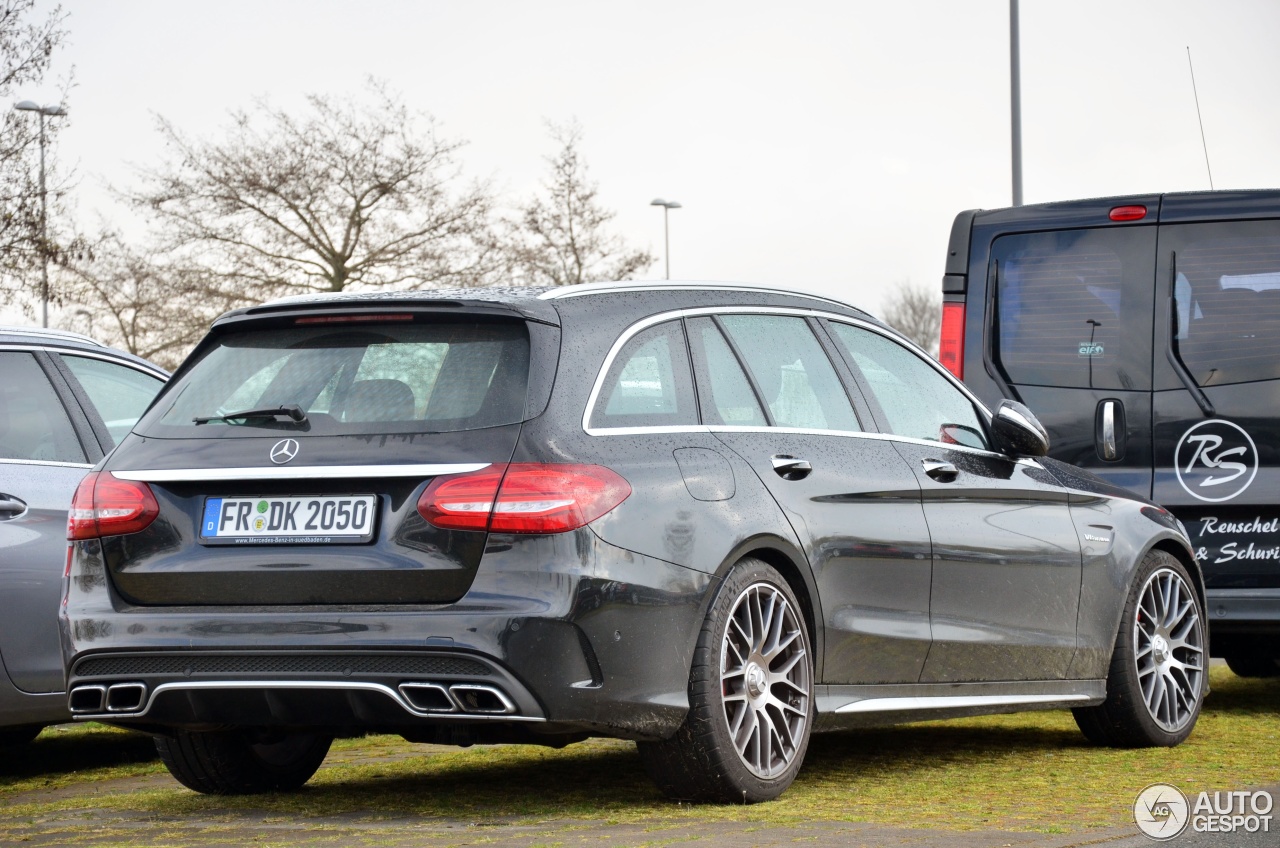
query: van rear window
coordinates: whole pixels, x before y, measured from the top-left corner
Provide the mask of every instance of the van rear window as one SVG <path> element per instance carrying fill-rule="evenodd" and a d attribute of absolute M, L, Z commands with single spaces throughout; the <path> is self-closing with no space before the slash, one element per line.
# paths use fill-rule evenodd
<path fill-rule="evenodd" d="M 1280 222 L 1252 222 L 1179 227 L 1171 236 L 1186 238 L 1176 252 L 1174 296 L 1176 313 L 1175 343 L 1180 359 L 1201 387 L 1280 378 Z"/>
<path fill-rule="evenodd" d="M 1003 236 L 993 242 L 992 261 L 997 288 L 991 320 L 995 330 L 993 353 L 1012 384 L 1078 388 L 1139 389 L 1150 388 L 1151 278 L 1155 236 L 1154 227 L 1128 227 L 1061 231 Z"/>
<path fill-rule="evenodd" d="M 299 430 L 319 435 L 446 432 L 484 428 L 518 422 L 524 417 L 530 343 L 523 322 L 489 323 L 406 323 L 354 328 L 317 327 L 251 330 L 226 334 L 172 385 L 139 426 L 140 433 L 154 436 L 226 436 L 269 428 Z M 307 416 L 304 423 L 285 415 L 235 416 L 246 411 L 295 407 Z"/>

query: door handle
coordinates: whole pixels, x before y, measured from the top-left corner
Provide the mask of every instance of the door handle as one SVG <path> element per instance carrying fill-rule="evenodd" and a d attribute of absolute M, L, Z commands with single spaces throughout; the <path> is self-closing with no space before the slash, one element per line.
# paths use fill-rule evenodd
<path fill-rule="evenodd" d="M 812 470 L 811 462 L 788 455 L 775 455 L 771 459 L 773 469 L 782 478 L 788 480 L 800 480 L 807 476 Z"/>
<path fill-rule="evenodd" d="M 26 511 L 27 507 L 26 503 L 10 495 L 0 494 L 0 520 L 7 520 L 17 517 Z"/>
<path fill-rule="evenodd" d="M 1127 428 L 1124 404 L 1118 399 L 1107 399 L 1099 402 L 1095 416 L 1095 443 L 1098 456 L 1105 461 L 1116 461 L 1124 458 L 1126 437 Z"/>
<path fill-rule="evenodd" d="M 955 480 L 958 475 L 958 471 L 954 464 L 936 459 L 923 459 L 922 464 L 925 474 L 931 478 L 943 482 L 950 482 Z"/>

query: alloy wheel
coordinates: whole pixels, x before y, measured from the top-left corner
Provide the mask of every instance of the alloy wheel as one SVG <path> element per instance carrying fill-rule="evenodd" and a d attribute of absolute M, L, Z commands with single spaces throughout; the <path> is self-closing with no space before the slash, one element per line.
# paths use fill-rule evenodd
<path fill-rule="evenodd" d="M 720 666 L 724 716 L 738 756 L 752 775 L 767 779 L 782 774 L 795 759 L 806 735 L 812 692 L 812 672 L 807 641 L 801 619 L 785 595 L 770 583 L 755 583 L 742 592 L 736 600 L 723 637 Z"/>
<path fill-rule="evenodd" d="M 1134 654 L 1139 684 L 1148 713 L 1164 731 L 1176 732 L 1195 717 L 1202 689 L 1205 670 L 1204 627 L 1194 592 L 1177 572 L 1163 567 L 1152 573 L 1141 590 L 1134 626 Z"/>

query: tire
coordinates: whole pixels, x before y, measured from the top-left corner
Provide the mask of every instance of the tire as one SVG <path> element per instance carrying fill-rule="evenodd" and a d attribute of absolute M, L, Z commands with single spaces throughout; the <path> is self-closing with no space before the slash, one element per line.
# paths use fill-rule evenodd
<path fill-rule="evenodd" d="M 9 749 L 23 746 L 33 741 L 43 729 L 44 725 L 23 726 L 0 728 L 0 749 Z"/>
<path fill-rule="evenodd" d="M 1198 717 L 1208 685 L 1206 642 L 1207 627 L 1202 606 L 1186 568 L 1169 553 L 1157 550 L 1148 553 L 1138 568 L 1123 611 L 1107 680 L 1107 699 L 1098 706 L 1072 709 L 1078 726 L 1091 743 L 1123 748 L 1176 746 L 1190 735 Z"/>
<path fill-rule="evenodd" d="M 1268 678 L 1280 676 L 1280 661 L 1273 657 L 1265 655 L 1249 654 L 1236 654 L 1225 657 L 1225 661 L 1230 670 L 1236 675 L 1243 678 Z"/>
<path fill-rule="evenodd" d="M 676 799 L 730 803 L 753 803 L 776 799 L 793 781 L 803 762 L 814 718 L 814 662 L 803 611 L 785 580 L 772 568 L 758 559 L 746 558 L 735 565 L 721 585 L 709 609 L 694 652 L 689 685 L 690 711 L 674 738 L 662 741 L 637 743 L 646 772 L 666 795 Z"/>
<path fill-rule="evenodd" d="M 156 747 L 162 760 L 173 776 L 186 787 L 201 793 L 219 795 L 253 794 L 270 791 L 287 791 L 299 788 L 317 771 L 327 753 L 333 737 L 308 733 L 295 733 L 266 735 L 241 731 L 192 732 L 178 731 L 174 737 L 155 737 Z"/>

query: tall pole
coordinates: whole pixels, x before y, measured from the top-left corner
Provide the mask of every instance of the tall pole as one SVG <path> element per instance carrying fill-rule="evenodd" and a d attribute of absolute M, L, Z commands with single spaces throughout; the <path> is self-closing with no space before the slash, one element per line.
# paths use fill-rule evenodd
<path fill-rule="evenodd" d="M 661 198 L 657 198 L 651 201 L 651 206 L 661 206 L 664 211 L 664 247 L 665 279 L 670 280 L 670 258 L 669 235 L 669 211 L 672 209 L 681 208 L 681 204 L 677 201 L 669 201 Z"/>
<path fill-rule="evenodd" d="M 1019 0 L 1010 0 L 1010 44 L 1011 80 L 1011 132 L 1012 154 L 1012 206 L 1019 206 L 1023 204 L 1022 178 L 1022 155 L 1020 90 Z"/>
<path fill-rule="evenodd" d="M 48 303 L 49 299 L 48 262 L 49 257 L 47 227 L 46 146 L 46 116 L 65 116 L 67 112 L 64 106 L 57 104 L 42 106 L 33 101 L 25 100 L 14 104 L 13 108 L 18 111 L 33 111 L 38 113 L 39 123 L 39 148 L 40 242 L 39 247 L 42 268 L 41 301 L 42 326 L 48 328 Z"/>
<path fill-rule="evenodd" d="M 669 234 L 669 206 L 663 205 L 664 215 L 664 250 L 665 272 L 665 279 L 670 281 L 670 263 Z"/>
<path fill-rule="evenodd" d="M 49 294 L 48 277 L 48 257 L 46 183 L 45 154 L 45 113 L 42 109 L 39 113 L 39 146 L 40 160 L 39 183 L 41 207 L 41 239 L 40 248 L 42 263 L 42 286 L 41 290 L 42 312 L 42 327 L 48 328 L 48 298 Z"/>

